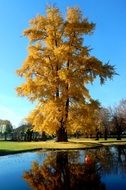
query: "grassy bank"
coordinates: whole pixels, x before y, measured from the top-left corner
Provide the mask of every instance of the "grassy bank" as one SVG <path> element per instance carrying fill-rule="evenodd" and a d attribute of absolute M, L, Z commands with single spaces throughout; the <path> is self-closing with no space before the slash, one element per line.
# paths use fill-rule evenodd
<path fill-rule="evenodd" d="M 37 150 L 44 149 L 82 149 L 96 147 L 98 146 L 98 144 L 90 142 L 72 142 L 74 141 L 66 142 L 57 142 L 50 140 L 52 141 L 40 142 L 18 142 L 4 141 L 0 141 L 0 156 L 4 155 L 17 153 L 22 152 Z"/>
<path fill-rule="evenodd" d="M 97 140 L 93 139 L 83 138 L 75 139 L 77 138 L 73 138 L 68 140 L 70 141 L 68 142 L 56 142 L 53 140 L 42 142 L 18 142 L 4 141 L 0 141 L 0 156 L 5 155 L 18 153 L 22 152 L 38 150 L 45 149 L 54 149 L 52 150 L 61 149 L 78 149 L 93 148 L 104 145 L 108 146 L 109 145 L 126 145 L 126 139 L 122 139 L 121 141 L 117 141 L 116 139 L 109 139 L 106 141 L 103 139 Z"/>
<path fill-rule="evenodd" d="M 82 142 L 89 143 L 87 142 L 94 143 L 95 143 L 103 145 L 126 145 L 126 138 L 122 138 L 122 140 L 118 140 L 115 138 L 109 138 L 106 140 L 105 140 L 102 138 L 101 138 L 98 140 L 96 140 L 92 138 L 82 138 L 76 139 L 78 138 L 73 138 L 69 140 L 72 142 Z"/>

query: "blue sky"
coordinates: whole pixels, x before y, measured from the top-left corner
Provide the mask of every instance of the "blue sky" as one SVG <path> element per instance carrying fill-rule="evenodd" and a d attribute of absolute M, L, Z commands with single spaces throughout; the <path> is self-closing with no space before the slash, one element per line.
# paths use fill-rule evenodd
<path fill-rule="evenodd" d="M 28 40 L 22 36 L 23 30 L 27 28 L 29 20 L 34 17 L 38 14 L 45 14 L 45 8 L 47 4 L 55 5 L 60 8 L 61 12 L 64 14 L 67 7 L 74 6 L 80 7 L 85 16 L 88 17 L 89 21 L 92 21 L 96 23 L 96 28 L 92 36 L 87 36 L 84 43 L 92 48 L 91 54 L 95 56 L 104 62 L 110 61 L 110 64 L 115 65 L 116 70 L 119 75 L 114 77 L 112 81 L 107 81 L 105 85 L 102 86 L 101 87 L 97 80 L 93 85 L 89 86 L 90 91 L 93 98 L 97 99 L 101 102 L 103 106 L 111 106 L 118 103 L 122 98 L 126 98 L 126 30 L 126 1 L 124 0 L 66 0 L 62 1 L 58 0 L 23 0 L 19 1 L 15 0 L 0 0 L 0 119 L 9 119 L 13 125 L 18 126 L 23 119 L 34 107 L 33 103 L 28 102 L 27 98 L 22 98 L 17 96 L 15 89 L 23 80 L 16 76 L 16 69 L 20 68 L 23 62 L 27 55 Z"/>

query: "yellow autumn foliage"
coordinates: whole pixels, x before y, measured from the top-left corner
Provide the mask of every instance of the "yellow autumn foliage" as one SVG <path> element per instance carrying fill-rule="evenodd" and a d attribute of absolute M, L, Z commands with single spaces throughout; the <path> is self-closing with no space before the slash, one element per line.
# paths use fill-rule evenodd
<path fill-rule="evenodd" d="M 23 34 L 29 39 L 28 55 L 21 68 L 16 71 L 18 75 L 25 78 L 25 82 L 17 88 L 18 95 L 27 97 L 31 101 L 39 102 L 38 104 L 28 117 L 29 121 L 33 124 L 35 131 L 44 131 L 50 134 L 56 134 L 59 129 L 64 127 L 65 131 L 72 134 L 78 130 L 84 132 L 93 130 L 97 124 L 95 119 L 95 115 L 99 106 L 94 100 L 95 106 L 93 105 L 91 96 L 87 88 L 87 84 L 92 83 L 98 76 L 102 85 L 108 78 L 111 79 L 115 73 L 114 67 L 99 60 L 95 57 L 90 55 L 90 49 L 83 44 L 84 35 L 90 34 L 94 31 L 95 24 L 89 22 L 87 18 L 83 15 L 79 8 L 68 8 L 66 12 L 66 17 L 63 17 L 58 8 L 54 7 L 48 7 L 46 11 L 46 15 L 44 16 L 39 15 L 31 20 L 29 28 L 25 30 Z"/>

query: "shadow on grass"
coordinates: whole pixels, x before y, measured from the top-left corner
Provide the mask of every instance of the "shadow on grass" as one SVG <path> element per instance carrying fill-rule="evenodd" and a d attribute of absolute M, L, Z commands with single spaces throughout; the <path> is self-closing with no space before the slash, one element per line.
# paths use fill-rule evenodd
<path fill-rule="evenodd" d="M 36 148 L 34 149 L 20 150 L 10 150 L 4 149 L 0 149 L 0 156 L 4 156 L 14 154 L 27 152 L 31 152 L 43 149 L 41 148 Z"/>

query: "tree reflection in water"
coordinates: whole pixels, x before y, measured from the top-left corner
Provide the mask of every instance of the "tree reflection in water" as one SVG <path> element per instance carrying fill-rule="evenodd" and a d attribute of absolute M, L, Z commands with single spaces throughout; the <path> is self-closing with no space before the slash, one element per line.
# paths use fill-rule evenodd
<path fill-rule="evenodd" d="M 47 156 L 42 165 L 40 165 L 36 162 L 33 163 L 31 169 L 28 171 L 24 173 L 24 178 L 28 183 L 31 187 L 32 189 L 37 190 L 82 190 L 105 190 L 105 186 L 101 181 L 101 173 L 102 169 L 100 165 L 98 164 L 97 163 L 93 153 L 89 151 L 88 153 L 87 151 L 86 157 L 84 152 L 80 155 L 81 152 L 77 151 L 78 152 L 73 151 L 75 152 L 54 152 Z"/>
<path fill-rule="evenodd" d="M 109 175 L 110 178 L 112 175 L 120 176 L 124 175 L 126 177 L 126 146 L 116 146 L 114 147 L 103 147 L 99 149 L 88 149 L 84 151 L 62 152 L 53 152 L 48 155 L 42 164 L 35 162 L 32 165 L 31 169 L 27 172 L 24 173 L 24 178 L 28 183 L 32 189 L 37 190 L 79 190 L 106 190 L 105 185 L 102 181 L 102 176 Z"/>

